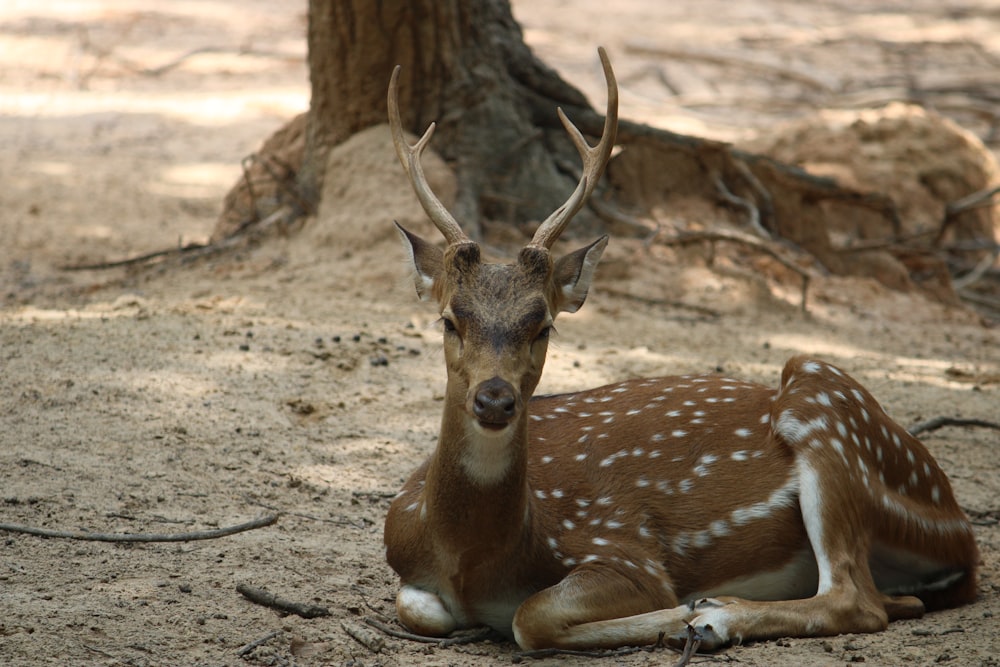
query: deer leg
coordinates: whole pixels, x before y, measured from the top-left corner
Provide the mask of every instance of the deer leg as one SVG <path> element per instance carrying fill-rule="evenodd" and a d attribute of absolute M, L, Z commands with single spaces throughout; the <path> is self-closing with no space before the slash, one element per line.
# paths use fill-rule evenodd
<path fill-rule="evenodd" d="M 553 648 L 576 649 L 655 644 L 663 633 L 684 630 L 687 622 L 699 613 L 686 605 L 677 608 L 677 599 L 661 567 L 656 575 L 647 575 L 645 570 L 619 570 L 609 564 L 589 564 L 578 567 L 560 582 L 531 596 L 518 609 L 513 620 L 513 630 L 516 641 L 524 649 Z"/>
<path fill-rule="evenodd" d="M 736 600 L 726 606 L 707 610 L 691 622 L 702 638 L 701 646 L 707 650 L 752 639 L 763 639 L 787 636 L 808 637 L 883 631 L 891 618 L 915 617 L 922 614 L 923 606 L 918 599 L 904 596 L 892 597 L 878 591 L 868 565 L 870 538 L 861 520 L 852 514 L 853 503 L 843 496 L 847 485 L 837 485 L 841 468 L 800 455 L 797 465 L 801 483 L 799 501 L 804 523 L 817 564 L 819 578 L 817 594 L 807 599 L 767 602 Z M 672 633 L 671 640 L 679 643 L 684 637 L 684 633 Z"/>
<path fill-rule="evenodd" d="M 912 596 L 897 596 L 883 595 L 882 598 L 883 607 L 888 615 L 889 621 L 920 618 L 925 614 L 925 605 L 919 598 Z"/>
<path fill-rule="evenodd" d="M 401 622 L 409 629 L 419 634 L 429 636 L 445 636 L 457 628 L 458 622 L 438 595 L 411 585 L 403 585 L 397 595 L 396 603 L 397 613 Z"/>

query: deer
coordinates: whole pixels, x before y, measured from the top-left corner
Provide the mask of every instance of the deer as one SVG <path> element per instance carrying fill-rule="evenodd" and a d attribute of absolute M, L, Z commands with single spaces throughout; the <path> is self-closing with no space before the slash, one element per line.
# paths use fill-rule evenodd
<path fill-rule="evenodd" d="M 435 131 L 433 122 L 414 145 L 404 137 L 396 93 L 399 65 L 392 74 L 388 94 L 389 120 L 395 151 L 426 214 L 444 237 L 444 249 L 396 224 L 411 266 L 418 297 L 435 303 L 441 319 L 447 380 L 439 437 L 432 455 L 414 471 L 389 506 L 384 527 L 385 558 L 401 580 L 395 606 L 400 623 L 414 633 L 438 638 L 474 626 L 489 626 L 526 649 L 599 649 L 667 643 L 684 647 L 692 627 L 704 652 L 753 640 L 879 632 L 891 622 L 974 601 L 979 557 L 971 525 L 956 500 L 947 477 L 926 447 L 891 418 L 864 387 L 836 366 L 808 356 L 795 356 L 784 366 L 777 389 L 715 374 L 632 379 L 575 393 L 535 397 L 555 317 L 583 306 L 608 236 L 556 258 L 552 246 L 589 197 L 608 163 L 617 134 L 618 89 L 611 63 L 603 47 L 598 50 L 608 89 L 603 135 L 593 147 L 560 108 L 557 114 L 584 162 L 576 190 L 540 226 L 512 263 L 488 262 L 427 184 L 419 159 Z"/>

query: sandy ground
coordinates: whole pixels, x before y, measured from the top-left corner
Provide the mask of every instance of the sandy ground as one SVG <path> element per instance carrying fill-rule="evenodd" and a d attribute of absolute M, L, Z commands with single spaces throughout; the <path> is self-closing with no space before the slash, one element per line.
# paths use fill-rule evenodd
<path fill-rule="evenodd" d="M 445 378 L 435 314 L 417 302 L 388 223 L 394 218 L 420 228 L 420 217 L 388 151 L 383 164 L 340 184 L 342 200 L 295 236 L 223 258 L 168 270 L 65 272 L 62 265 L 117 259 L 209 236 L 223 194 L 240 174 L 239 161 L 308 102 L 303 3 L 291 13 L 263 0 L 168 3 L 79 0 L 46 4 L 7 1 L 0 10 L 0 379 L 0 521 L 60 530 L 160 533 L 210 530 L 281 512 L 277 524 L 224 538 L 180 543 L 115 544 L 43 538 L 5 531 L 0 549 L 0 661 L 6 664 L 189 665 L 470 665 L 510 663 L 517 647 L 489 642 L 441 649 L 390 638 L 376 655 L 346 634 L 366 617 L 391 616 L 396 580 L 382 559 L 381 528 L 389 497 L 434 444 Z M 561 320 L 541 391 L 569 390 L 641 375 L 716 370 L 773 384 L 786 356 L 809 351 L 839 364 L 863 381 L 903 425 L 940 415 L 998 418 L 1000 331 L 976 314 L 896 293 L 861 279 L 823 279 L 811 289 L 808 315 L 797 311 L 795 286 L 763 280 L 737 267 L 615 239 L 584 311 Z M 516 2 L 529 42 L 567 77 L 601 100 L 593 46 L 607 45 L 623 82 L 622 115 L 724 139 L 747 139 L 777 123 L 834 103 L 860 104 L 893 94 L 905 73 L 893 54 L 905 52 L 919 76 L 981 76 L 984 60 L 1000 58 L 1000 13 L 989 3 L 883 2 L 862 13 L 849 3 L 618 2 L 613 15 L 599 15 L 603 3 Z M 925 438 L 976 524 L 983 562 L 977 603 L 895 625 L 882 634 L 754 643 L 694 663 L 1000 665 L 1000 436 L 990 431 L 949 427 Z M 292 600 L 326 606 L 331 616 L 307 620 L 251 604 L 235 591 L 238 583 L 257 585 Z M 639 47 L 651 44 L 730 58 L 719 63 L 651 61 Z M 591 664 L 672 664 L 673 654 L 644 652 Z M 747 61 L 784 66 L 823 84 L 739 69 Z M 989 142 L 990 126 L 960 111 L 954 117 Z M 537 664 L 574 664 L 578 660 L 554 656 Z M 240 657 L 240 648 L 263 637 L 268 640 Z"/>

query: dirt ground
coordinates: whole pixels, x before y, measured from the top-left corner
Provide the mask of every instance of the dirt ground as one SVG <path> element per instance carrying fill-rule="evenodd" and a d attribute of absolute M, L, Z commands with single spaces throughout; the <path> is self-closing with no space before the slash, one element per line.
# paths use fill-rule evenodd
<path fill-rule="evenodd" d="M 473 665 L 510 663 L 518 648 L 489 642 L 439 649 L 389 637 L 376 654 L 345 633 L 368 617 L 392 616 L 396 579 L 384 562 L 380 530 L 389 499 L 434 443 L 445 382 L 435 314 L 416 300 L 390 220 L 421 228 L 421 217 L 383 135 L 367 138 L 371 162 L 336 186 L 337 198 L 298 234 L 210 261 L 156 270 L 63 271 L 62 266 L 118 259 L 209 237 L 224 193 L 240 175 L 240 160 L 309 102 L 304 40 L 305 6 L 259 0 L 158 3 L 147 0 L 85 0 L 39 3 L 13 1 L 0 8 L 0 521 L 73 532 L 166 533 L 211 530 L 280 512 L 274 525 L 223 538 L 179 543 L 110 544 L 3 532 L 0 547 L 0 662 L 12 665 Z M 991 0 L 880 2 L 616 2 L 608 14 L 603 3 L 535 0 L 514 3 L 528 39 L 543 58 L 603 105 L 595 45 L 606 44 L 622 81 L 622 116 L 722 139 L 750 140 L 777 124 L 831 106 L 858 108 L 887 101 L 908 84 L 998 76 L 1000 14 Z M 862 380 L 904 426 L 939 415 L 996 419 L 1000 414 L 1000 328 L 977 313 L 886 290 L 868 279 L 827 278 L 814 282 L 807 315 L 798 311 L 796 288 L 727 264 L 615 238 L 584 310 L 561 320 L 540 392 L 570 390 L 641 375 L 716 371 L 774 384 L 786 357 L 807 351 L 837 363 Z M 975 524 L 983 560 L 977 603 L 898 624 L 881 634 L 760 642 L 694 660 L 692 664 L 793 665 L 1000 665 L 1000 436 L 995 430 L 946 428 L 925 437 Z M 309 620 L 250 604 L 235 589 L 244 582 L 292 600 L 326 606 L 331 615 Z M 596 659 L 550 657 L 534 664 L 671 665 L 677 656 L 662 651 Z M 963 98 L 951 117 L 997 148 L 987 115 Z M 651 44 L 678 51 L 670 59 L 643 49 Z"/>

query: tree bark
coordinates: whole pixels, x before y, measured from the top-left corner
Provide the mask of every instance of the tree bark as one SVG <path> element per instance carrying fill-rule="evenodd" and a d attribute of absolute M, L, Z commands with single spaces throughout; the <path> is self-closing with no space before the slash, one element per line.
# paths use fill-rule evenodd
<path fill-rule="evenodd" d="M 576 177 L 559 166 L 579 161 L 556 117 L 556 104 L 591 111 L 583 95 L 533 56 L 505 0 L 309 0 L 308 54 L 312 93 L 309 112 L 275 135 L 258 153 L 243 182 L 230 194 L 213 239 L 223 238 L 247 223 L 247 217 L 261 218 L 290 198 L 273 181 L 288 180 L 293 173 L 299 208 L 313 212 L 319 200 L 329 149 L 358 131 L 386 121 L 386 89 L 393 67 L 401 64 L 399 95 L 403 127 L 419 136 L 432 121 L 438 123 L 432 146 L 454 169 L 459 183 L 454 215 L 474 239 L 483 218 L 541 220 L 562 203 L 576 185 Z M 285 150 L 288 139 L 304 136 L 304 145 Z"/>
<path fill-rule="evenodd" d="M 231 191 L 212 239 L 218 242 L 284 206 L 298 214 L 316 211 L 324 179 L 338 177 L 325 172 L 329 150 L 355 133 L 386 121 L 386 89 L 393 67 L 401 65 L 399 98 L 403 127 L 419 137 L 431 122 L 438 123 L 432 146 L 456 172 L 457 196 L 452 212 L 471 238 L 480 238 L 480 221 L 528 222 L 542 220 L 564 202 L 578 180 L 579 159 L 556 115 L 559 105 L 586 135 L 600 136 L 603 119 L 580 93 L 530 53 L 507 0 L 309 0 L 308 56 L 312 90 L 310 109 L 266 141 L 240 183 Z M 625 149 L 608 167 L 608 180 L 617 198 L 643 212 L 671 206 L 671 196 L 700 197 L 713 206 L 741 205 L 753 214 L 756 229 L 807 250 L 831 273 L 869 273 L 890 286 L 905 289 L 911 286 L 909 271 L 887 251 L 845 254 L 832 247 L 828 230 L 836 217 L 866 220 L 889 235 L 898 230 L 898 214 L 889 197 L 854 192 L 785 164 L 717 142 L 621 121 L 617 138 Z M 585 210 L 576 218 L 575 230 L 591 233 L 594 217 Z"/>

